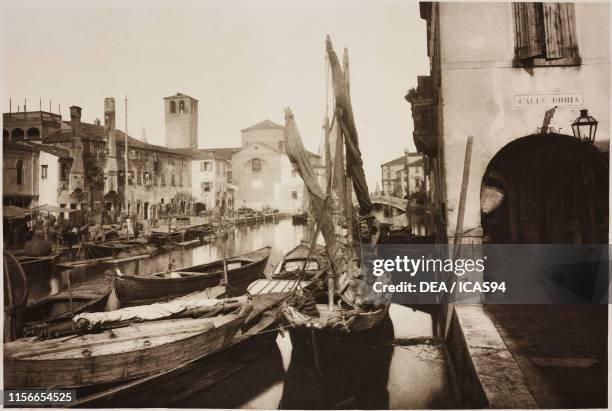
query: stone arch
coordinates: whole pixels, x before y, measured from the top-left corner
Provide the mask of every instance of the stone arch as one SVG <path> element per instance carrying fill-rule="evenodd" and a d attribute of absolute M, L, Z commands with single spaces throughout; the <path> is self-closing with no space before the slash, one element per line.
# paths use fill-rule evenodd
<path fill-rule="evenodd" d="M 179 103 L 179 113 L 185 113 L 187 112 L 185 102 L 184 100 L 180 100 Z"/>
<path fill-rule="evenodd" d="M 23 129 L 19 128 L 14 128 L 16 129 L 13 129 L 11 134 L 13 138 L 22 138 L 24 137 L 24 133 Z"/>
<path fill-rule="evenodd" d="M 492 243 L 536 243 L 540 244 L 575 243 L 608 243 L 608 164 L 603 153 L 592 144 L 584 143 L 571 136 L 553 133 L 544 135 L 531 135 L 512 141 L 495 154 L 487 166 L 482 179 L 481 192 L 481 223 L 485 241 Z"/>
<path fill-rule="evenodd" d="M 27 137 L 32 139 L 36 139 L 40 138 L 40 131 L 38 128 L 34 127 L 30 127 L 27 131 L 26 133 Z"/>
<path fill-rule="evenodd" d="M 170 112 L 172 113 L 176 113 L 176 103 L 175 101 L 171 101 L 170 104 Z"/>

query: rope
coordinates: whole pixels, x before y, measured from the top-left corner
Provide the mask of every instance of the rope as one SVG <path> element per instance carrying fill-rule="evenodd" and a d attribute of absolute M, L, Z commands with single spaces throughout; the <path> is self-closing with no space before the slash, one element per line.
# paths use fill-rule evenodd
<path fill-rule="evenodd" d="M 306 271 L 306 267 L 316 244 L 316 241 L 320 232 L 322 215 L 325 210 L 329 196 L 327 195 L 320 210 L 319 214 L 319 218 L 315 220 L 315 231 L 311 241 L 307 256 L 302 265 L 300 269 L 298 280 L 293 284 L 288 293 L 283 299 L 285 302 L 289 297 L 293 297 L 298 288 L 301 287 L 301 283 L 305 277 Z"/>

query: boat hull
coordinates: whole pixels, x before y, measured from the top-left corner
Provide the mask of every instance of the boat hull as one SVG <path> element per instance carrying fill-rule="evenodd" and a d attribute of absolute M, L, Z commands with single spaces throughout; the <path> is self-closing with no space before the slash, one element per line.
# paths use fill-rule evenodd
<path fill-rule="evenodd" d="M 152 232 L 149 237 L 148 242 L 158 248 L 161 248 L 170 246 L 174 246 L 183 241 L 185 232 L 184 230 L 166 233 L 156 232 Z"/>
<path fill-rule="evenodd" d="M 339 327 L 325 327 L 320 329 L 303 325 L 289 328 L 289 334 L 294 353 L 314 369 L 320 372 L 345 360 L 359 351 L 360 347 L 376 342 L 380 335 L 379 331 L 384 321 L 388 319 L 388 306 L 375 311 L 357 314 L 347 330 Z"/>
<path fill-rule="evenodd" d="M 224 277 L 222 261 L 188 268 L 176 271 L 187 272 L 194 275 L 178 278 L 164 278 L 153 276 L 140 276 L 126 275 L 114 277 L 114 286 L 118 299 L 124 304 L 130 305 L 137 304 L 144 304 L 166 300 L 182 296 L 192 292 L 201 291 L 207 288 L 218 286 Z M 228 269 L 228 296 L 236 296 L 245 294 L 249 284 L 256 280 L 264 277 L 263 272 L 269 258 L 270 250 L 266 248 L 258 251 L 266 250 L 259 258 L 250 261 L 243 258 L 248 255 L 227 260 L 231 266 L 232 261 L 240 260 L 248 263 L 236 269 Z M 209 269 L 213 272 L 205 272 Z"/>
<path fill-rule="evenodd" d="M 206 389 L 237 372 L 274 345 L 277 337 L 275 311 L 270 311 L 253 327 L 243 334 L 235 338 L 220 351 L 192 361 L 175 369 L 148 377 L 128 382 L 122 385 L 81 397 L 73 407 L 82 408 L 109 408 L 120 407 L 124 408 L 169 407 L 193 395 Z"/>
<path fill-rule="evenodd" d="M 4 379 L 5 387 L 19 389 L 32 389 L 75 388 L 126 381 L 166 371 L 178 367 L 194 358 L 199 358 L 217 351 L 231 342 L 249 313 L 244 310 L 220 317 L 194 319 L 188 318 L 143 322 L 109 330 L 104 332 L 38 342 L 18 341 L 4 345 Z"/>
<path fill-rule="evenodd" d="M 298 214 L 292 215 L 292 223 L 295 225 L 302 225 L 307 223 L 308 219 L 308 215 L 304 213 L 305 214 Z"/>
<path fill-rule="evenodd" d="M 103 311 L 106 306 L 110 293 L 110 289 L 107 291 L 97 295 L 89 294 L 89 295 L 77 293 L 71 296 L 66 292 L 50 296 L 30 304 L 25 308 L 24 319 L 25 324 L 24 329 L 25 336 L 34 335 L 39 335 L 42 330 L 53 324 L 64 321 L 69 321 L 76 315 L 85 312 L 94 312 Z"/>

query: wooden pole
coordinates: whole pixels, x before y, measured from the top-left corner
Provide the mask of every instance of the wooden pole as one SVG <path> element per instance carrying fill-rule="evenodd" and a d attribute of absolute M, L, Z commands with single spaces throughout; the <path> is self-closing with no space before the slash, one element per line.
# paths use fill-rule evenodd
<path fill-rule="evenodd" d="M 355 253 L 353 248 L 354 244 L 353 221 L 352 184 L 352 180 L 348 173 L 348 164 L 346 164 L 346 160 L 347 156 L 345 155 L 345 213 L 347 229 L 347 246 L 348 253 L 347 260 L 350 264 L 349 267 L 353 266 L 353 261 Z M 350 83 L 349 62 L 348 49 L 344 47 L 343 60 L 343 65 L 344 81 L 347 95 L 350 100 Z M 341 121 L 338 119 L 339 125 Z"/>
<path fill-rule="evenodd" d="M 124 207 L 126 218 L 128 218 L 128 176 L 129 172 L 128 155 L 128 103 L 127 96 L 125 96 L 125 151 L 124 155 L 125 159 L 125 176 L 124 199 Z M 127 233 L 129 238 L 129 229 Z"/>
<path fill-rule="evenodd" d="M 458 258 L 460 254 L 460 246 L 462 238 L 465 208 L 471 161 L 473 136 L 467 137 L 466 145 L 462 180 L 461 184 L 459 204 L 453 246 L 453 259 Z M 449 303 L 447 307 L 445 321 L 444 338 L 448 335 L 454 307 L 453 303 Z"/>
<path fill-rule="evenodd" d="M 409 150 L 407 149 L 405 150 L 406 160 L 406 184 L 407 182 L 406 189 L 406 194 L 408 202 L 407 204 L 410 205 L 410 171 L 409 169 L 410 165 Z"/>
<path fill-rule="evenodd" d="M 460 247 L 464 221 L 465 207 L 469 177 L 471 161 L 472 147 L 473 137 L 469 136 L 467 139 L 466 144 L 463 173 L 460 194 L 458 213 L 453 245 L 453 258 L 457 258 L 460 254 Z"/>

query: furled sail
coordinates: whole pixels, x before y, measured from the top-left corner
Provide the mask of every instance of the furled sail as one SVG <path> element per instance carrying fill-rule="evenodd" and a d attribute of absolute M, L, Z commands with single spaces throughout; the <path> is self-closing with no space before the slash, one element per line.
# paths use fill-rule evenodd
<path fill-rule="evenodd" d="M 331 268 L 337 277 L 336 291 L 340 294 L 346 290 L 349 284 L 349 278 L 347 274 L 347 267 L 344 250 L 342 250 L 342 246 L 336 237 L 332 215 L 332 207 L 319 184 L 316 174 L 305 149 L 292 112 L 290 108 L 285 108 L 285 118 L 284 141 L 288 157 L 297 169 L 304 182 L 310 198 L 310 206 L 315 218 L 320 226 L 321 232 L 325 241 L 327 252 L 330 258 Z"/>
<path fill-rule="evenodd" d="M 362 216 L 370 213 L 373 207 L 369 196 L 369 192 L 363 169 L 363 162 L 359 147 L 358 136 L 348 90 L 346 86 L 345 73 L 343 73 L 337 56 L 333 49 L 330 37 L 326 37 L 326 48 L 329 59 L 332 74 L 334 94 L 336 105 L 336 116 L 344 136 L 344 141 L 346 148 L 346 170 L 352 180 L 353 186 L 360 208 L 359 212 Z"/>

